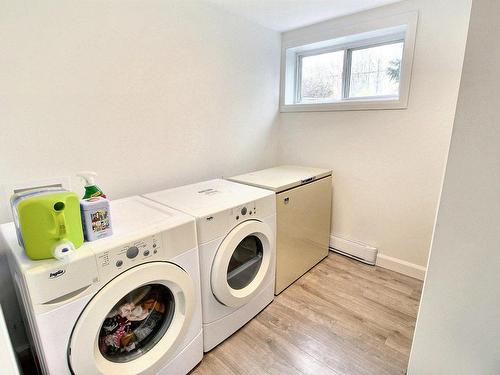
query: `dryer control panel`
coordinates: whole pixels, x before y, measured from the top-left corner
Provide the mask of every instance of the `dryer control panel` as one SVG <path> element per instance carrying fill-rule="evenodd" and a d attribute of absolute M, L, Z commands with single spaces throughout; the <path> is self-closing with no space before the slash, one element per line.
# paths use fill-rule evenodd
<path fill-rule="evenodd" d="M 238 207 L 236 207 L 231 210 L 231 214 L 235 222 L 243 221 L 257 217 L 256 216 L 256 203 L 254 202 L 250 202 L 246 204 Z"/>
<path fill-rule="evenodd" d="M 236 226 L 240 223 L 252 219 L 261 221 L 267 217 L 276 214 L 276 196 L 272 194 L 255 201 L 250 201 L 240 205 L 205 216 L 197 218 L 197 225 L 198 243 L 202 244 L 226 235 Z"/>
<path fill-rule="evenodd" d="M 132 241 L 111 249 L 102 251 L 96 256 L 99 273 L 101 280 L 110 279 L 130 268 L 143 263 L 154 261 L 159 261 L 163 259 L 162 252 L 162 238 L 161 234 L 156 234 L 151 236 Z"/>

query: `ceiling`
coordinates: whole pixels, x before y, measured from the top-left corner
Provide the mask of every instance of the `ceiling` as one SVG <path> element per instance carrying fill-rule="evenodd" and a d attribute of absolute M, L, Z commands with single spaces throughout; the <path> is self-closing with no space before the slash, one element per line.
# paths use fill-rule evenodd
<path fill-rule="evenodd" d="M 392 3 L 398 2 L 401 0 L 204 0 L 207 2 L 217 6 L 230 13 L 242 16 L 265 27 L 281 32 L 312 24 L 329 19 L 346 15 Z"/>

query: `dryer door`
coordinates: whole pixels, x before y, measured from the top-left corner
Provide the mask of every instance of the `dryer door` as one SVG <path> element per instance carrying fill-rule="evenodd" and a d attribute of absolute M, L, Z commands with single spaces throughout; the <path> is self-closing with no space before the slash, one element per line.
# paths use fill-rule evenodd
<path fill-rule="evenodd" d="M 217 299 L 227 306 L 238 307 L 247 303 L 260 291 L 261 287 L 266 281 L 269 274 L 273 272 L 275 252 L 275 243 L 273 233 L 266 223 L 255 220 L 249 220 L 239 225 L 230 232 L 220 245 L 215 256 L 211 273 L 211 281 L 212 291 Z"/>
<path fill-rule="evenodd" d="M 70 364 L 74 374 L 132 374 L 155 373 L 171 359 L 186 332 L 192 317 L 195 301 L 195 294 L 193 281 L 186 272 L 174 264 L 163 262 L 151 262 L 129 269 L 115 278 L 100 290 L 87 305 L 77 322 L 71 335 L 68 353 Z"/>

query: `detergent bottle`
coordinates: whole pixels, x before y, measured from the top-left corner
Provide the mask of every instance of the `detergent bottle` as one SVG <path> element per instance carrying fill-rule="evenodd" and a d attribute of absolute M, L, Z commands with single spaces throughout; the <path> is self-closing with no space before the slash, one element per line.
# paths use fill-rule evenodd
<path fill-rule="evenodd" d="M 112 235 L 113 231 L 112 232 L 110 205 L 109 201 L 103 192 L 95 183 L 96 173 L 91 171 L 83 171 L 76 174 L 79 176 L 85 181 L 85 193 L 80 203 L 84 237 L 86 241 L 92 241 Z"/>
<path fill-rule="evenodd" d="M 82 171 L 76 174 L 80 177 L 85 181 L 85 193 L 82 199 L 87 199 L 97 197 L 101 197 L 106 198 L 106 196 L 102 190 L 95 184 L 95 178 L 97 175 L 97 173 L 90 171 Z"/>

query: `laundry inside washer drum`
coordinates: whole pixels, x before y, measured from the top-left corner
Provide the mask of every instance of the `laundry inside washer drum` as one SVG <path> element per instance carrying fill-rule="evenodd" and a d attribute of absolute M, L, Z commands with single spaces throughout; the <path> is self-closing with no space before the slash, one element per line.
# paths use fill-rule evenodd
<path fill-rule="evenodd" d="M 107 315 L 101 327 L 99 335 L 99 350 L 105 358 L 113 362 L 128 362 L 140 356 L 148 351 L 160 340 L 167 330 L 172 320 L 175 308 L 173 293 L 165 285 L 151 284 L 137 288 L 123 297 Z"/>

